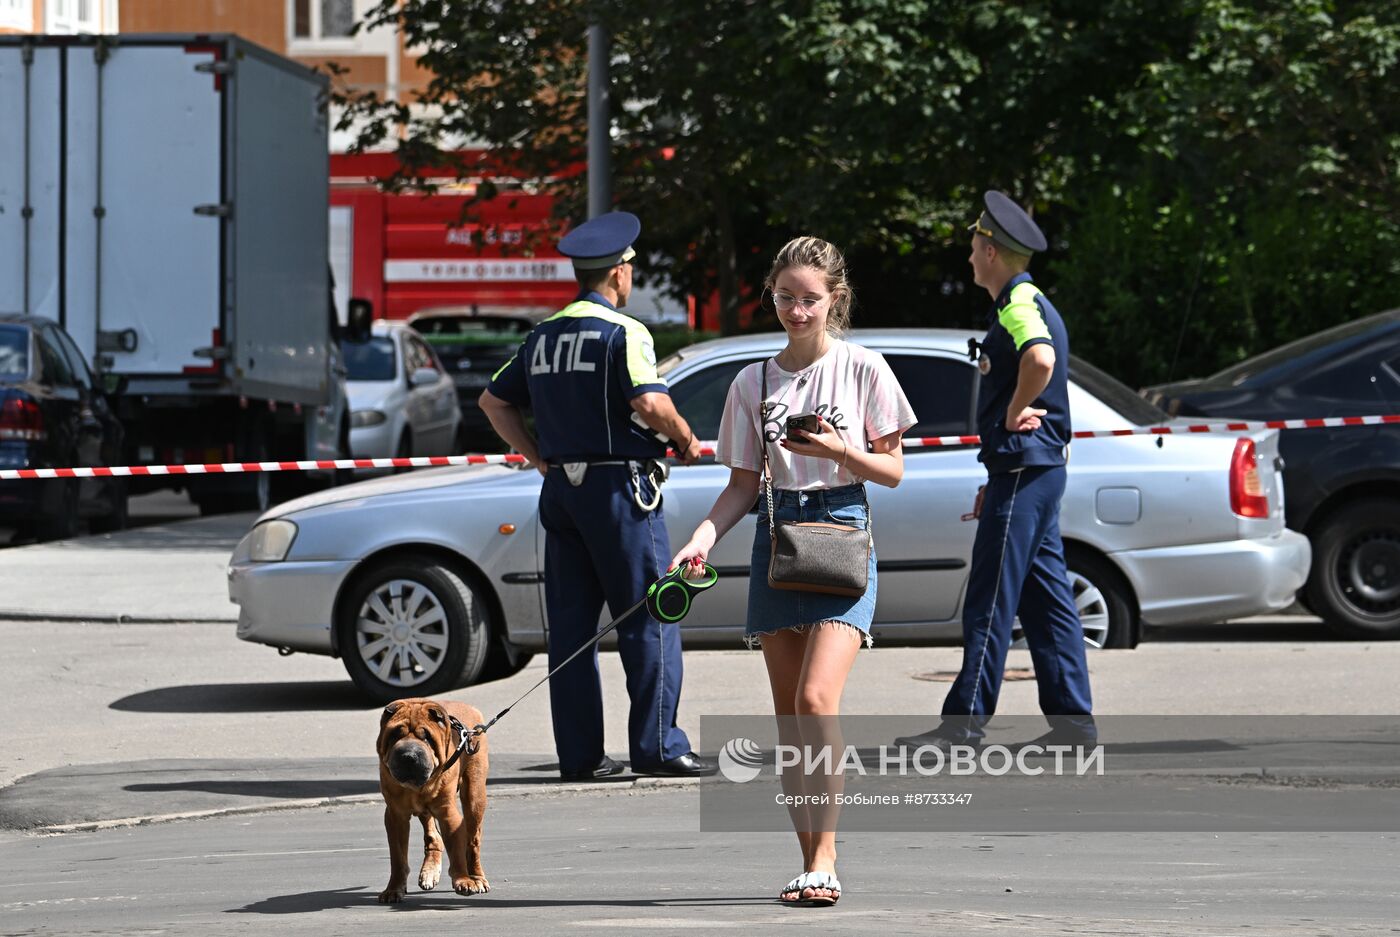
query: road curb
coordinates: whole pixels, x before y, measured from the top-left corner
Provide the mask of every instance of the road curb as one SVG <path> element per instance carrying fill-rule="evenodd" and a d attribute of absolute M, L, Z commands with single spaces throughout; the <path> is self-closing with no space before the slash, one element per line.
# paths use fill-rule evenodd
<path fill-rule="evenodd" d="M 179 624 L 212 625 L 237 625 L 237 618 L 197 618 L 174 616 L 161 617 L 106 613 L 85 614 L 65 612 L 21 611 L 0 609 L 0 622 L 37 622 L 111 624 L 150 624 L 173 625 Z"/>
<path fill-rule="evenodd" d="M 366 804 L 383 803 L 382 795 L 376 793 L 302 799 L 260 804 L 250 804 L 200 810 L 41 826 L 19 832 L 43 836 L 52 836 L 221 817 Z M 641 777 L 627 782 L 613 782 L 554 784 L 520 787 L 503 786 L 494 790 L 488 789 L 488 797 L 513 799 L 522 797 L 593 793 L 621 793 L 655 791 L 667 788 L 684 789 L 698 787 L 701 782 L 695 779 L 677 778 Z"/>

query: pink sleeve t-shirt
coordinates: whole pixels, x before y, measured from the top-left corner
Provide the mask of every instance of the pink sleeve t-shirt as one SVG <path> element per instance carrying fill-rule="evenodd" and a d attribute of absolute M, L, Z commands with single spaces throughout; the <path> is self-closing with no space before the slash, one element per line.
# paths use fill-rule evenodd
<path fill-rule="evenodd" d="M 762 468 L 759 432 L 759 407 L 764 367 L 767 371 L 768 418 L 763 428 L 775 488 L 801 491 L 850 485 L 864 480 L 833 460 L 794 454 L 778 445 L 788 414 L 817 413 L 830 423 L 853 450 L 864 452 L 871 441 L 912 427 L 917 418 L 886 360 L 877 352 L 838 339 L 819 360 L 800 372 L 785 372 L 770 358 L 742 369 L 729 389 L 716 446 L 716 460 L 729 467 L 761 472 Z"/>

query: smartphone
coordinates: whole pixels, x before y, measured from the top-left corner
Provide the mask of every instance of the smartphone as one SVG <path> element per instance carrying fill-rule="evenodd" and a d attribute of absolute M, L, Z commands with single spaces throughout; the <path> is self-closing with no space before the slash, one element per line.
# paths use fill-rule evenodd
<path fill-rule="evenodd" d="M 814 434 L 820 431 L 819 416 L 815 413 L 791 414 L 786 419 L 786 434 L 789 441 L 798 442 L 805 441 L 802 437 L 795 434 L 794 430 L 799 429 L 807 433 Z"/>

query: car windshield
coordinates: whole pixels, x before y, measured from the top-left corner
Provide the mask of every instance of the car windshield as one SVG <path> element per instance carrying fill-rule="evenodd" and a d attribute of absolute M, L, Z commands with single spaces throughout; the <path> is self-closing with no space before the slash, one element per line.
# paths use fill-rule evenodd
<path fill-rule="evenodd" d="M 0 325 L 0 380 L 21 380 L 27 376 L 29 370 L 28 353 L 29 339 L 28 330 L 22 327 L 9 325 Z"/>
<path fill-rule="evenodd" d="M 415 320 L 411 326 L 430 343 L 436 346 L 463 344 L 498 344 L 519 342 L 531 330 L 532 322 L 525 317 L 487 315 L 465 316 L 431 316 Z"/>
<path fill-rule="evenodd" d="M 1247 359 L 1218 372 L 1207 379 L 1208 383 L 1237 386 L 1255 376 L 1316 351 L 1392 324 L 1400 317 L 1400 313 L 1388 312 L 1347 323 L 1294 341 Z"/>
<path fill-rule="evenodd" d="M 395 379 L 396 371 L 393 339 L 376 335 L 363 342 L 341 341 L 341 347 L 345 360 L 349 381 L 389 381 Z"/>
<path fill-rule="evenodd" d="M 1171 419 L 1167 413 L 1145 400 L 1120 381 L 1081 359 L 1070 355 L 1069 377 L 1106 405 L 1137 426 L 1161 425 Z"/>

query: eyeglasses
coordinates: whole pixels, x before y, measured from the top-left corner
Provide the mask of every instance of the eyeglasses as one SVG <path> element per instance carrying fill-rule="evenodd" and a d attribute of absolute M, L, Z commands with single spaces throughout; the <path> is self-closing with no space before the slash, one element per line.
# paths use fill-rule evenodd
<path fill-rule="evenodd" d="M 806 297 L 800 299 L 788 293 L 775 291 L 772 294 L 775 307 L 779 310 L 784 311 L 790 310 L 796 305 L 801 305 L 804 311 L 810 312 L 829 297 L 815 298 Z"/>

